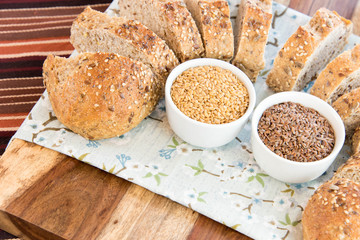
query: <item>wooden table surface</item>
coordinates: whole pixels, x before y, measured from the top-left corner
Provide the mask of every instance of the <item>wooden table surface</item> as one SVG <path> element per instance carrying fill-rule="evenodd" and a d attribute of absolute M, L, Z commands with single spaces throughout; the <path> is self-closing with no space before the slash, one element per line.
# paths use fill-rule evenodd
<path fill-rule="evenodd" d="M 16 139 L 10 145 L 0 160 L 0 228 L 24 239 L 171 239 L 249 239 L 249 238 L 227 227 L 174 202 L 127 181 L 51 150 L 21 140 Z M 360 14 L 360 0 L 277 0 L 281 3 L 306 14 L 311 15 L 320 7 L 326 7 L 353 21 L 355 26 L 354 32 L 359 34 Z"/>

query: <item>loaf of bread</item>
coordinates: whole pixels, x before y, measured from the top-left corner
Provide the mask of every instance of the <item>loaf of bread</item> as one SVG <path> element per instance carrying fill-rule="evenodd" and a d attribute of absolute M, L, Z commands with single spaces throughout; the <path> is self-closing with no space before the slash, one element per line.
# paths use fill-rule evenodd
<path fill-rule="evenodd" d="M 74 132 L 88 139 L 94 140 L 114 137 L 119 136 L 127 132 L 139 124 L 146 116 L 152 112 L 159 99 L 160 91 L 159 83 L 149 67 L 142 63 L 113 53 L 82 53 L 74 57 L 65 58 L 49 55 L 45 61 L 43 67 L 43 73 L 44 83 L 48 92 L 50 101 L 55 114 L 59 121 Z"/>
<path fill-rule="evenodd" d="M 236 21 L 234 33 L 235 35 L 235 56 L 231 63 L 239 68 L 254 82 L 255 82 L 259 73 L 265 66 L 265 61 L 264 57 L 265 49 L 271 24 L 272 14 L 272 0 L 242 0 L 239 6 Z"/>
<path fill-rule="evenodd" d="M 346 136 L 349 140 L 353 135 L 356 128 L 356 127 L 360 126 L 360 88 L 357 88 L 345 94 L 338 98 L 332 105 L 333 108 L 337 111 L 344 123 L 346 132 Z"/>
<path fill-rule="evenodd" d="M 355 153 L 336 171 L 333 178 L 345 178 L 353 181 L 359 184 L 360 184 L 360 155 L 359 153 Z"/>
<path fill-rule="evenodd" d="M 328 64 L 324 70 L 322 71 L 311 89 L 311 94 L 312 94 L 322 99 L 330 104 L 345 93 L 355 88 L 360 87 L 360 43 L 353 48 L 353 49 L 346 51 L 341 54 Z"/>
<path fill-rule="evenodd" d="M 352 137 L 352 153 L 354 154 L 359 152 L 360 154 L 360 126 L 356 128 L 354 133 Z"/>
<path fill-rule="evenodd" d="M 276 92 L 285 91 L 297 91 L 301 90 L 312 80 L 316 77 L 317 72 L 324 68 L 330 60 L 332 60 L 345 46 L 352 31 L 352 25 L 351 21 L 345 19 L 337 14 L 336 12 L 321 8 L 315 14 L 307 24 L 299 27 L 295 33 L 290 37 L 279 52 L 274 61 L 274 65 L 267 78 L 266 82 L 269 87 Z"/>
<path fill-rule="evenodd" d="M 169 0 L 165 1 L 161 0 L 118 0 L 119 10 L 119 15 L 131 19 L 137 20 L 146 26 L 162 38 L 175 53 L 179 60 L 183 62 L 190 59 L 197 58 L 203 55 L 204 49 L 200 34 L 193 18 L 187 8 L 183 0 Z"/>
<path fill-rule="evenodd" d="M 205 57 L 219 59 L 229 61 L 232 59 L 234 52 L 234 39 L 231 21 L 230 20 L 230 14 L 228 2 L 225 0 L 184 0 L 188 9 L 191 13 L 201 34 L 205 51 Z"/>
<path fill-rule="evenodd" d="M 142 62 L 148 65 L 153 71 L 162 81 L 165 86 L 166 78 L 170 72 L 179 62 L 172 50 L 167 46 L 165 42 L 149 29 L 137 21 L 131 20 L 121 17 L 111 17 L 104 13 L 99 12 L 87 7 L 76 19 L 73 23 L 71 29 L 71 34 L 70 41 L 78 52 L 107 52 L 116 53 Z"/>
<path fill-rule="evenodd" d="M 320 186 L 308 202 L 302 216 L 303 234 L 303 240 L 331 240 L 348 239 L 346 240 L 360 239 L 360 184 L 359 184 L 347 179 L 333 179 Z"/>

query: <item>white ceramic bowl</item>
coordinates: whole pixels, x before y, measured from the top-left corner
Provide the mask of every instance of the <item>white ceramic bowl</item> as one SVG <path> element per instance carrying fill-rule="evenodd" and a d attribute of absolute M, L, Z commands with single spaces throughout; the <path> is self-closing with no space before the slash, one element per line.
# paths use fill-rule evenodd
<path fill-rule="evenodd" d="M 256 100 L 256 94 L 252 83 L 246 75 L 239 69 L 227 62 L 215 59 L 205 58 L 200 58 L 198 59 L 190 60 L 183 63 L 174 68 L 168 77 L 165 88 L 165 95 L 166 111 L 169 123 L 174 132 L 185 141 L 193 145 L 201 147 L 217 147 L 226 144 L 234 139 L 239 133 L 244 126 L 253 110 Z M 210 124 L 204 123 L 191 119 L 179 110 L 174 103 L 170 95 L 171 87 L 174 81 L 181 73 L 190 68 L 198 66 L 203 66 L 205 65 L 217 66 L 231 71 L 243 82 L 249 93 L 249 105 L 247 110 L 243 116 L 232 122 L 224 124 Z"/>
<path fill-rule="evenodd" d="M 324 101 L 319 98 L 309 94 L 300 92 L 282 92 L 268 97 L 259 104 L 254 111 L 252 118 L 251 143 L 255 159 L 259 166 L 267 173 L 271 176 L 279 180 L 290 183 L 300 183 L 312 180 L 320 176 L 325 172 L 335 159 L 344 144 L 345 136 L 345 131 L 343 123 L 340 117 L 334 109 Z M 289 101 L 294 102 L 316 110 L 329 121 L 334 130 L 335 136 L 335 143 L 333 151 L 326 157 L 320 160 L 312 162 L 299 162 L 288 160 L 275 154 L 263 143 L 259 136 L 257 131 L 258 123 L 264 111 L 273 105 Z"/>

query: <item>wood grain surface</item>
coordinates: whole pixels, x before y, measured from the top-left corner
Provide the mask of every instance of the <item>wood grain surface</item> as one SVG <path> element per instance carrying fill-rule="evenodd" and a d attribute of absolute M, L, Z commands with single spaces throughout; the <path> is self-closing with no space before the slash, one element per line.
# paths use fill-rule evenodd
<path fill-rule="evenodd" d="M 127 181 L 59 153 L 15 138 L 0 160 L 0 228 L 24 239 L 190 239 L 237 239 L 244 240 L 249 238 L 227 227 L 174 202 Z M 311 15 L 320 7 L 326 7 L 353 21 L 356 29 L 359 24 L 360 4 L 355 0 L 280 0 L 278 1 L 306 14 Z"/>

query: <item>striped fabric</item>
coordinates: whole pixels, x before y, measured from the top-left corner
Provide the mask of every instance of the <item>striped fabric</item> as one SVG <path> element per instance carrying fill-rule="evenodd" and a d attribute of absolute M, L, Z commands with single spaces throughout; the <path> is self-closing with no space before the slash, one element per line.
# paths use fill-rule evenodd
<path fill-rule="evenodd" d="M 88 5 L 97 10 L 103 11 L 108 7 L 111 0 L 40 0 L 1 0 L 0 3 L 0 156 L 4 151 L 7 143 L 26 117 L 43 92 L 44 88 L 42 80 L 42 64 L 48 54 L 53 54 L 61 56 L 69 56 L 73 50 L 73 48 L 69 41 L 70 29 L 72 22 L 77 15 Z M 5 239 L 13 238 L 0 230 L 0 240 Z"/>

